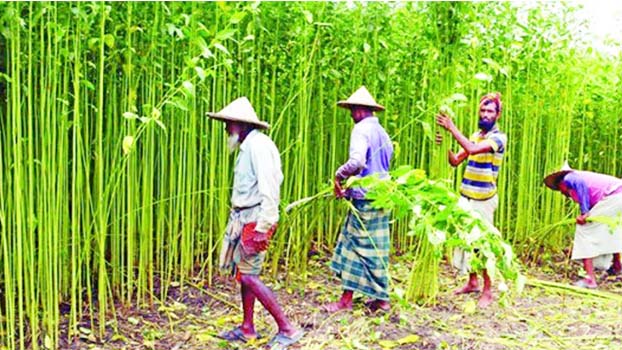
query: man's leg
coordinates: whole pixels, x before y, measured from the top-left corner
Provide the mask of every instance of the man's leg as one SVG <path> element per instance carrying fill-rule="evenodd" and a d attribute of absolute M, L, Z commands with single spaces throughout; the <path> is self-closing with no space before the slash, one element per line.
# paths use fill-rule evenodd
<path fill-rule="evenodd" d="M 257 336 L 254 325 L 254 306 L 256 298 L 254 294 L 248 285 L 242 278 L 241 285 L 241 291 L 243 310 L 243 322 L 240 328 L 244 334 L 248 338 L 252 338 Z"/>
<path fill-rule="evenodd" d="M 479 300 L 478 305 L 480 308 L 484 308 L 488 306 L 492 303 L 493 299 L 491 288 L 491 280 L 489 275 L 488 274 L 486 269 L 484 269 L 482 273 L 483 278 L 484 282 L 484 286 L 482 294 Z"/>
<path fill-rule="evenodd" d="M 243 310 L 243 321 L 240 326 L 228 331 L 221 333 L 218 337 L 231 341 L 240 341 L 245 342 L 250 339 L 254 339 L 258 337 L 257 333 L 254 326 L 254 306 L 256 297 L 246 280 L 239 278 L 240 288 Z"/>
<path fill-rule="evenodd" d="M 490 199 L 483 202 L 470 201 L 476 205 L 477 205 L 476 209 L 489 224 L 494 228 L 494 214 L 498 206 L 498 198 L 496 194 L 494 197 Z M 484 281 L 484 285 L 482 293 L 478 302 L 478 305 L 480 308 L 484 308 L 488 306 L 492 303 L 493 299 L 491 288 L 491 280 L 488 274 L 486 269 L 482 269 L 482 276 Z"/>
<path fill-rule="evenodd" d="M 469 274 L 469 279 L 466 285 L 461 288 L 454 291 L 454 294 L 460 294 L 471 293 L 480 292 L 479 284 L 478 283 L 477 274 L 473 272 Z"/>
<path fill-rule="evenodd" d="M 351 310 L 352 308 L 353 291 L 349 290 L 344 290 L 344 291 L 339 301 L 327 304 L 323 307 L 327 312 L 332 313 L 342 310 Z"/>
<path fill-rule="evenodd" d="M 579 284 L 584 287 L 591 288 L 596 288 L 597 286 L 595 275 L 594 273 L 593 262 L 591 258 L 585 258 L 587 259 L 583 259 L 583 261 L 584 269 L 587 275 L 586 278 L 581 281 L 579 281 Z"/>
<path fill-rule="evenodd" d="M 251 275 L 241 274 L 241 280 L 242 284 L 247 286 L 253 295 L 253 302 L 255 297 L 272 316 L 275 320 L 279 329 L 279 333 L 283 334 L 289 337 L 297 334 L 298 330 L 293 326 L 285 315 L 282 309 L 278 303 L 274 294 L 259 278 L 257 275 Z"/>
<path fill-rule="evenodd" d="M 622 263 L 620 259 L 620 253 L 614 253 L 613 256 L 612 266 L 614 274 L 619 274 L 621 271 L 622 273 Z"/>

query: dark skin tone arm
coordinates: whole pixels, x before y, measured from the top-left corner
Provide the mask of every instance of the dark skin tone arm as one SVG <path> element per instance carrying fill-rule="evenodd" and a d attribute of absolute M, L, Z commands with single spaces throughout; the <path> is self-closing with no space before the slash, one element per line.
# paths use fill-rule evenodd
<path fill-rule="evenodd" d="M 448 159 L 450 164 L 454 167 L 458 165 L 466 159 L 469 155 L 473 155 L 485 153 L 492 151 L 492 146 L 485 143 L 474 143 L 461 133 L 455 125 L 450 117 L 440 112 L 436 117 L 437 124 L 450 132 L 462 148 L 458 153 L 455 153 L 450 150 L 448 152 Z M 436 143 L 439 144 L 442 140 L 441 136 L 437 134 L 436 139 Z"/>
<path fill-rule="evenodd" d="M 468 156 L 467 152 L 463 149 L 462 149 L 457 153 L 455 153 L 450 150 L 448 150 L 448 158 L 449 162 L 452 167 L 455 167 L 462 163 Z"/>
<path fill-rule="evenodd" d="M 337 177 L 335 177 L 334 180 L 334 191 L 335 197 L 339 199 L 344 197 L 345 196 L 345 192 L 341 184 L 341 180 Z"/>
<path fill-rule="evenodd" d="M 558 185 L 558 187 L 559 191 L 569 198 L 572 198 L 571 191 L 571 190 L 566 184 L 564 181 L 560 181 Z M 580 214 L 576 219 L 576 223 L 580 225 L 583 225 L 587 223 L 588 215 L 589 217 L 589 212 L 585 212 L 587 213 Z"/>

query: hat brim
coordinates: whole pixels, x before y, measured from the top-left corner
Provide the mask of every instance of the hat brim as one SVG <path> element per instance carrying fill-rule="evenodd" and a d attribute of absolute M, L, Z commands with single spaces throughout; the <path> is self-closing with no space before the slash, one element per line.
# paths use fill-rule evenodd
<path fill-rule="evenodd" d="M 254 125 L 260 128 L 264 129 L 268 129 L 271 127 L 268 123 L 260 121 L 249 121 L 248 119 L 216 113 L 209 112 L 205 114 L 209 117 L 209 118 L 225 122 L 231 121 L 232 122 L 239 122 Z"/>
<path fill-rule="evenodd" d="M 554 190 L 558 190 L 559 189 L 558 185 L 561 180 L 567 174 L 573 171 L 574 170 L 563 170 L 552 173 L 545 177 L 544 182 L 545 185 L 550 188 Z"/>
<path fill-rule="evenodd" d="M 381 105 L 376 105 L 357 103 L 352 103 L 345 101 L 340 101 L 336 104 L 340 107 L 349 109 L 354 106 L 358 106 L 367 107 L 373 110 L 374 111 L 384 111 L 385 107 Z"/>

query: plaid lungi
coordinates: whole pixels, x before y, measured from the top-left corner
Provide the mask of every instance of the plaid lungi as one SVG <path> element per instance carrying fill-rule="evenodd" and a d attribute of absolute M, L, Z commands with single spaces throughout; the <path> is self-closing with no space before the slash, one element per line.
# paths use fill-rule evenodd
<path fill-rule="evenodd" d="M 341 279 L 344 290 L 357 291 L 375 299 L 384 300 L 389 300 L 388 289 L 388 270 L 390 243 L 390 232 L 389 225 L 390 213 L 385 210 L 378 210 L 371 207 L 370 201 L 362 200 L 351 200 L 357 211 L 348 213 L 331 262 L 331 268 Z"/>
<path fill-rule="evenodd" d="M 259 205 L 239 210 L 231 209 L 221 248 L 219 265 L 222 270 L 233 275 L 238 271 L 243 274 L 252 275 L 259 275 L 266 255 L 265 251 L 254 254 L 246 254 L 242 248 L 240 241 L 241 236 L 244 225 L 257 221 L 258 216 L 260 209 Z"/>

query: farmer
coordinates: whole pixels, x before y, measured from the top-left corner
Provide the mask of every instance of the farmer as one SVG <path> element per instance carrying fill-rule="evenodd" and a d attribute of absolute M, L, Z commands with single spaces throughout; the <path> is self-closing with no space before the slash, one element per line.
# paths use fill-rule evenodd
<path fill-rule="evenodd" d="M 258 129 L 268 129 L 269 125 L 259 120 L 252 106 L 246 97 L 240 97 L 217 113 L 208 113 L 209 117 L 226 122 L 226 131 L 229 136 L 227 145 L 230 153 L 239 148 L 239 152 L 235 162 L 233 186 L 231 200 L 231 209 L 220 256 L 220 267 L 235 275 L 241 286 L 241 294 L 243 310 L 243 320 L 240 326 L 220 334 L 221 338 L 231 341 L 245 342 L 259 337 L 254 325 L 254 305 L 256 298 L 274 318 L 278 326 L 278 332 L 269 344 L 284 348 L 300 340 L 303 335 L 302 331 L 293 326 L 278 303 L 274 294 L 259 278 L 271 234 L 275 231 L 279 216 L 278 208 L 280 197 L 280 187 L 283 177 L 279 152 L 276 146 L 270 138 Z"/>
<path fill-rule="evenodd" d="M 576 260 L 581 259 L 587 276 L 575 283 L 576 286 L 593 289 L 597 287 L 594 271 L 594 264 L 593 259 L 613 254 L 612 264 L 607 272 L 612 275 L 619 274 L 622 270 L 620 259 L 620 252 L 622 252 L 622 228 L 619 223 L 612 228 L 605 223 L 592 221 L 588 222 L 588 218 L 592 216 L 596 221 L 600 217 L 606 219 L 622 219 L 622 180 L 613 176 L 592 172 L 571 169 L 566 163 L 562 169 L 549 175 L 544 179 L 544 183 L 550 188 L 559 191 L 579 204 L 581 213 L 576 219 L 576 228 L 571 259 Z"/>
<path fill-rule="evenodd" d="M 480 130 L 467 139 L 454 124 L 450 116 L 440 112 L 436 117 L 437 124 L 448 131 L 461 147 L 460 151 L 456 154 L 449 150 L 448 159 L 451 166 L 455 167 L 467 159 L 467 163 L 460 189 L 461 199 L 465 201 L 489 223 L 494 226 L 494 213 L 498 205 L 497 186 L 497 179 L 499 170 L 505 151 L 508 137 L 498 129 L 496 123 L 501 113 L 502 105 L 499 93 L 488 93 L 481 98 L 479 104 L 479 120 L 478 125 Z M 491 280 L 485 268 L 482 272 L 484 284 L 483 290 L 478 303 L 479 307 L 484 308 L 491 304 L 493 298 L 491 290 Z M 470 253 L 457 249 L 454 253 L 453 263 L 463 274 L 470 270 Z M 477 275 L 475 271 L 470 271 L 468 283 L 463 287 L 458 289 L 453 293 L 458 294 L 480 292 Z M 437 143 L 441 142 L 441 137 L 437 134 Z"/>
<path fill-rule="evenodd" d="M 337 102 L 338 106 L 350 109 L 352 119 L 355 125 L 351 133 L 348 161 L 337 169 L 334 180 L 334 192 L 336 197 L 349 199 L 356 211 L 348 213 L 331 262 L 331 268 L 341 280 L 343 293 L 339 301 L 324 305 L 325 310 L 332 313 L 341 310 L 352 309 L 352 298 L 355 291 L 372 298 L 367 304 L 372 311 L 381 310 L 386 311 L 390 309 L 388 290 L 388 269 L 390 241 L 389 221 L 390 213 L 384 210 L 374 209 L 366 198 L 366 190 L 358 187 L 343 189 L 342 182 L 353 176 L 360 178 L 375 175 L 384 178 L 388 177 L 389 166 L 394 148 L 389 137 L 374 114 L 374 111 L 384 111 L 384 107 L 376 103 L 366 88 L 362 86 L 345 101 Z"/>

